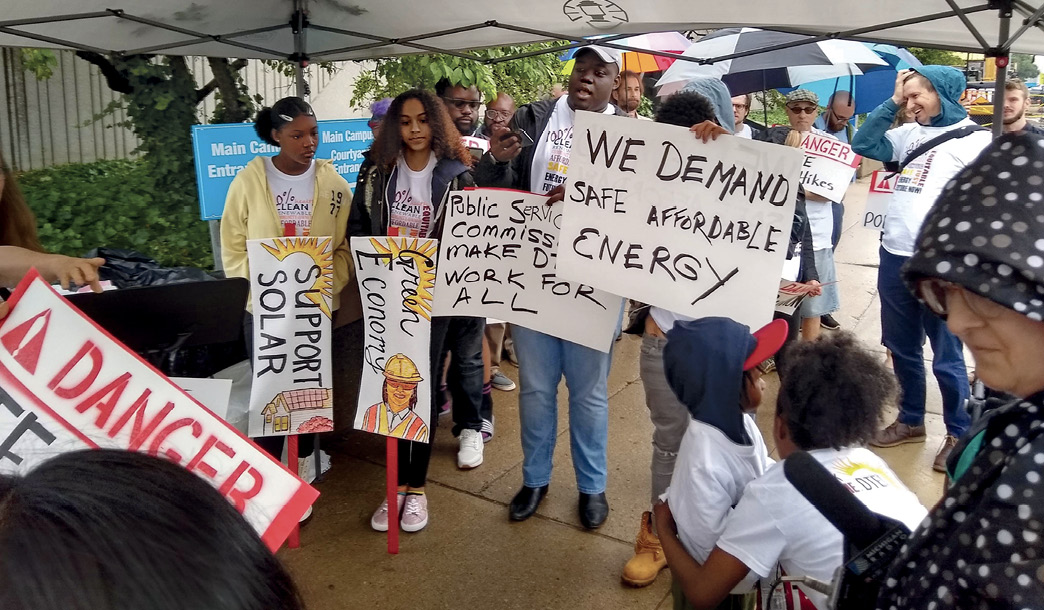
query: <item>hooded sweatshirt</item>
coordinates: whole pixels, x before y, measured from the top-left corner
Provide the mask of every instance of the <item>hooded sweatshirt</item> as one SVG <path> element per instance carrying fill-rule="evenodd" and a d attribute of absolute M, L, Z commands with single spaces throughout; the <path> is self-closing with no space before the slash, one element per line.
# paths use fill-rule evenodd
<path fill-rule="evenodd" d="M 690 81 L 683 87 L 682 91 L 692 91 L 704 96 L 711 102 L 718 124 L 726 129 L 731 133 L 735 133 L 735 124 L 730 93 L 727 87 L 720 79 L 709 78 L 697 78 Z"/>
<path fill-rule="evenodd" d="M 724 530 L 726 519 L 732 507 L 738 503 L 748 483 L 763 474 L 772 463 L 753 417 L 742 412 L 740 407 L 743 379 L 743 363 L 757 345 L 748 327 L 729 319 L 711 317 L 677 324 L 666 334 L 668 338 L 663 354 L 665 372 L 669 385 L 692 416 L 681 443 L 671 483 L 665 495 L 675 517 L 681 542 L 689 554 L 702 563 L 706 560 Z M 751 582 L 745 581 L 733 590 L 739 593 L 749 589 Z"/>
<path fill-rule="evenodd" d="M 949 140 L 920 155 L 906 166 L 898 178 L 885 221 L 881 246 L 891 254 L 907 257 L 913 255 L 915 239 L 927 214 L 949 180 L 972 161 L 992 141 L 989 132 L 985 130 Z M 856 153 L 878 160 L 904 162 L 907 156 L 922 144 L 948 131 L 975 125 L 958 101 L 967 84 L 963 74 L 955 68 L 944 66 L 922 66 L 916 71 L 929 79 L 939 96 L 941 111 L 926 125 L 914 122 L 889 130 L 899 108 L 890 98 L 872 112 L 853 138 L 852 147 Z"/>

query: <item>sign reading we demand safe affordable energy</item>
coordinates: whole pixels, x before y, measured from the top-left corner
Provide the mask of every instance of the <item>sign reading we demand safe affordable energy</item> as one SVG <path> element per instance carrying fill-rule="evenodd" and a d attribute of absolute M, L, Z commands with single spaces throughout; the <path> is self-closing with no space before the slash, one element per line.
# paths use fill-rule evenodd
<path fill-rule="evenodd" d="M 222 215 L 228 190 L 234 177 L 256 156 L 275 156 L 280 149 L 264 142 L 257 136 L 252 123 L 237 124 L 199 125 L 193 127 L 192 136 L 202 220 L 219 220 Z M 330 159 L 336 171 L 354 188 L 357 176 L 363 160 L 363 153 L 370 148 L 373 136 L 365 118 L 355 119 L 318 121 L 319 141 L 316 151 L 315 159 Z"/>

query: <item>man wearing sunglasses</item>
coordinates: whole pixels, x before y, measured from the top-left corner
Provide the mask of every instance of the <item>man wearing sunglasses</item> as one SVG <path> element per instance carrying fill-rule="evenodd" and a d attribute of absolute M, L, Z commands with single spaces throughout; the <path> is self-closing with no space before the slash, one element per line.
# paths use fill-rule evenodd
<path fill-rule="evenodd" d="M 481 105 L 481 95 L 476 86 L 465 87 L 458 85 L 451 85 L 450 81 L 444 78 L 437 83 L 435 89 L 436 94 L 443 102 L 454 124 L 462 136 L 474 136 L 478 124 L 478 112 Z"/>

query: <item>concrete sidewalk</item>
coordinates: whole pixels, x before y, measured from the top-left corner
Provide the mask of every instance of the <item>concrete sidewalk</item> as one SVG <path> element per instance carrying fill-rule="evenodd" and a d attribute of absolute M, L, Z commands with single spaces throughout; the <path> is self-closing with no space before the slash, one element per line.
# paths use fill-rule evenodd
<path fill-rule="evenodd" d="M 627 336 L 617 344 L 610 378 L 609 519 L 597 533 L 581 528 L 576 510 L 577 496 L 569 450 L 565 384 L 560 390 L 559 439 L 551 490 L 536 516 L 522 523 L 508 522 L 507 505 L 522 482 L 517 392 L 495 392 L 496 436 L 485 448 L 485 462 L 473 471 L 456 469 L 456 441 L 449 432 L 450 419 L 443 416 L 436 438 L 428 485 L 430 524 L 421 533 L 401 535 L 400 555 L 387 555 L 385 536 L 370 530 L 369 520 L 384 494 L 384 438 L 357 432 L 324 442 L 333 459 L 333 468 L 317 487 L 322 493 L 309 522 L 301 528 L 301 549 L 280 551 L 312 610 L 339 610 L 351 608 L 410 609 L 448 609 L 671 608 L 669 573 L 665 571 L 654 585 L 638 590 L 621 585 L 619 572 L 631 554 L 641 512 L 648 509 L 651 428 L 638 373 L 639 339 Z M 868 186 L 864 180 L 848 189 L 844 235 L 836 255 L 842 300 L 839 322 L 882 355 L 876 282 L 878 233 L 859 227 Z M 928 442 L 879 451 L 928 507 L 941 496 L 945 478 L 930 468 L 943 434 L 938 387 L 929 381 Z M 778 379 L 771 374 L 758 420 L 772 451 L 771 424 Z M 517 371 L 508 364 L 504 372 L 517 381 Z"/>

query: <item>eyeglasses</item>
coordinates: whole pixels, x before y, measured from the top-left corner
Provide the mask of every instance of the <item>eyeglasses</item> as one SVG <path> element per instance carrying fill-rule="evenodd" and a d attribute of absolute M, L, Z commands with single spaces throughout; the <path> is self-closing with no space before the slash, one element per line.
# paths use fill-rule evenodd
<path fill-rule="evenodd" d="M 474 112 L 478 110 L 481 105 L 481 101 L 468 100 L 464 99 L 448 97 L 444 96 L 442 99 L 453 104 L 456 109 L 461 110 L 465 108 L 469 108 Z"/>
<path fill-rule="evenodd" d="M 853 115 L 845 116 L 839 114 L 831 109 L 829 112 L 836 119 L 840 121 L 847 122 L 851 120 Z"/>
<path fill-rule="evenodd" d="M 797 114 L 803 113 L 811 115 L 819 109 L 815 106 L 789 106 L 788 104 L 787 109 Z"/>
<path fill-rule="evenodd" d="M 485 117 L 491 121 L 501 121 L 501 120 L 505 122 L 510 121 L 514 113 L 512 112 L 495 110 L 487 109 L 485 113 Z"/>
<path fill-rule="evenodd" d="M 953 294 L 958 294 L 968 309 L 978 316 L 984 319 L 998 318 L 1007 307 L 967 290 L 960 285 L 937 278 L 924 278 L 917 283 L 917 291 L 920 298 L 933 313 L 945 318 L 948 314 L 948 303 Z"/>
<path fill-rule="evenodd" d="M 736 110 L 745 110 L 749 108 L 747 105 L 743 104 L 732 104 L 733 109 Z"/>

